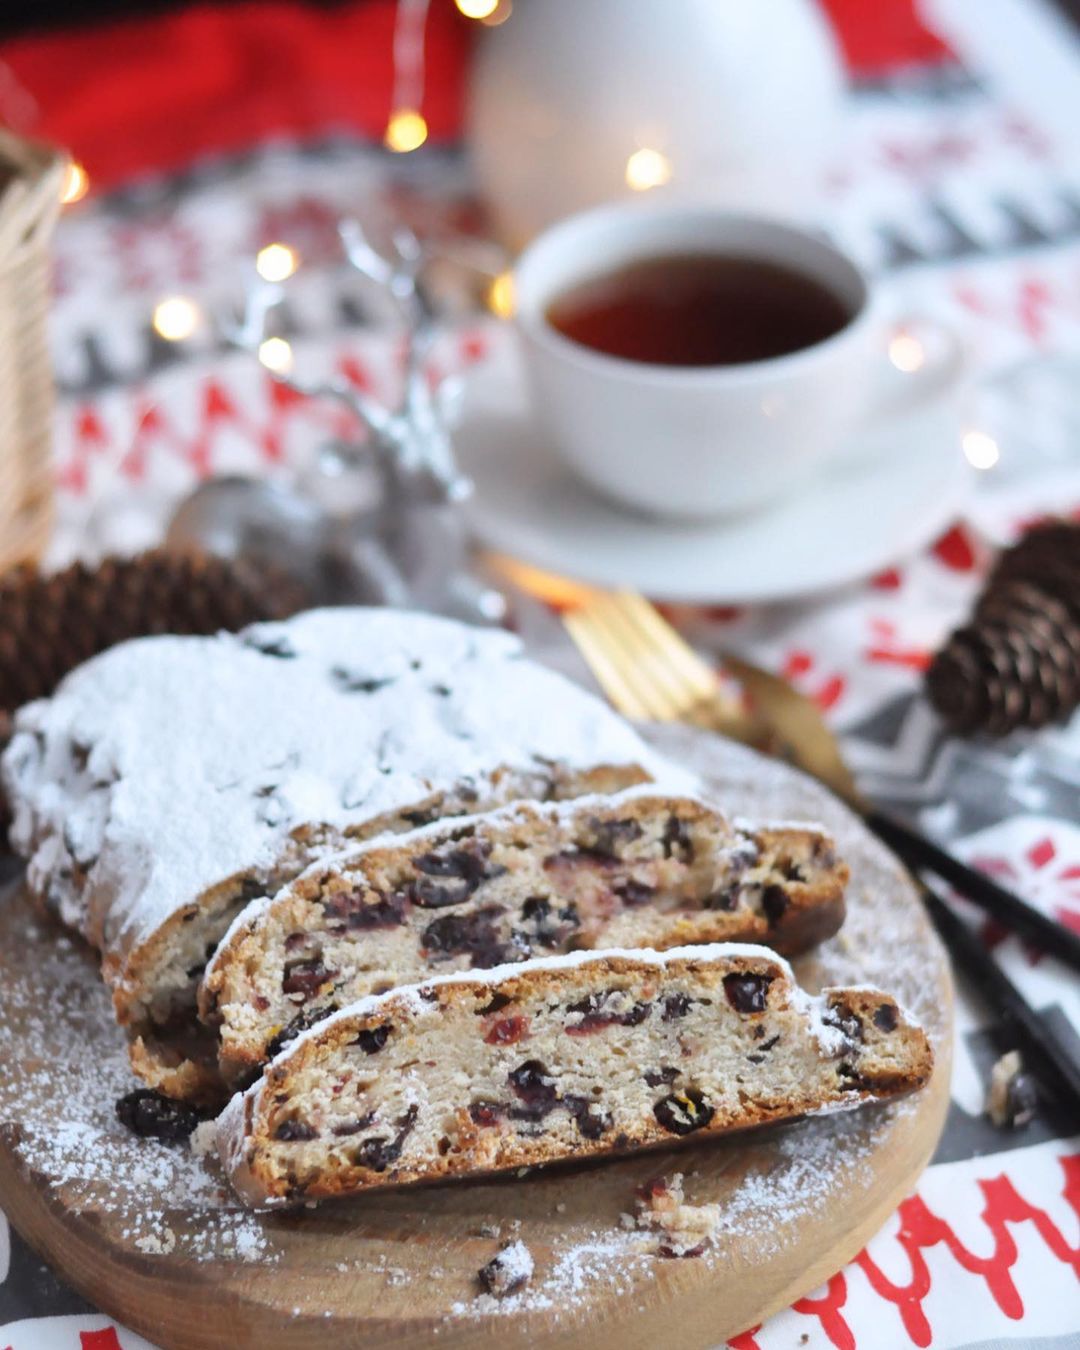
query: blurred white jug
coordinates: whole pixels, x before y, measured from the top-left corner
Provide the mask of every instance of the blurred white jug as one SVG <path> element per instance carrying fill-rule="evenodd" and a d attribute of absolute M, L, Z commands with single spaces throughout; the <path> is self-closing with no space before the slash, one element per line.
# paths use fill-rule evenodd
<path fill-rule="evenodd" d="M 831 28 L 813 0 L 518 0 L 507 21 L 481 35 L 470 88 L 469 137 L 478 182 L 505 242 L 519 247 L 545 226 L 574 211 L 648 189 L 674 198 L 790 217 L 808 216 L 841 118 L 844 86 L 842 68 Z"/>

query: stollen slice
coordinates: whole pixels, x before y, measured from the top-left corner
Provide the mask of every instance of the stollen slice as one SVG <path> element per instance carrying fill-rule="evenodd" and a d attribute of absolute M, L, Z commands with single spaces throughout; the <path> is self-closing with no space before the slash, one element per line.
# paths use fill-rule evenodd
<path fill-rule="evenodd" d="M 576 953 L 435 979 L 364 999 L 307 1031 L 273 1061 L 255 1085 L 234 1097 L 216 1124 L 217 1149 L 232 1183 L 246 1202 L 256 1206 L 294 1204 L 400 1184 L 469 1176 L 705 1138 L 810 1114 L 837 1111 L 910 1092 L 929 1080 L 933 1055 L 926 1036 L 888 995 L 869 988 L 827 989 L 814 998 L 799 989 L 786 962 L 767 949 L 750 945 L 718 944 L 670 951 Z"/>
<path fill-rule="evenodd" d="M 416 830 L 321 863 L 272 899 L 247 907 L 219 946 L 200 989 L 201 1016 L 220 1033 L 220 1061 L 225 1080 L 237 1083 L 307 1027 L 356 999 L 453 970 L 482 968 L 580 948 L 669 948 L 695 942 L 758 941 L 784 953 L 797 953 L 834 934 L 843 920 L 847 870 L 828 835 L 813 825 L 733 823 L 698 797 L 670 795 L 654 784 L 554 805 L 525 803 Z"/>

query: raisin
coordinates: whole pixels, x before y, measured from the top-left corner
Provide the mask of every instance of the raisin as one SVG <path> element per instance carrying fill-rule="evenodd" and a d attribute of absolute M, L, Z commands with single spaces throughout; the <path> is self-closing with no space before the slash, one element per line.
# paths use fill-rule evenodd
<path fill-rule="evenodd" d="M 481 852 L 462 849 L 456 849 L 440 854 L 433 851 L 413 858 L 413 866 L 427 876 L 445 878 L 453 878 L 469 882 L 475 887 L 486 877 L 486 859 Z"/>
<path fill-rule="evenodd" d="M 273 1136 L 276 1140 L 284 1142 L 302 1142 L 314 1139 L 317 1135 L 316 1130 L 308 1123 L 293 1119 L 287 1119 L 278 1125 Z"/>
<path fill-rule="evenodd" d="M 430 953 L 442 953 L 448 955 L 468 954 L 474 966 L 485 968 L 525 958 L 530 954 L 527 944 L 502 939 L 495 924 L 504 913 L 501 906 L 489 906 L 466 915 L 447 915 L 432 921 L 423 932 L 421 940 L 423 947 Z"/>
<path fill-rule="evenodd" d="M 144 1138 L 153 1138 L 166 1142 L 180 1142 L 186 1140 L 202 1119 L 199 1113 L 182 1103 L 174 1101 L 151 1089 L 137 1089 L 120 1098 L 116 1103 L 115 1108 L 118 1119 L 138 1136 Z"/>
<path fill-rule="evenodd" d="M 300 995 L 305 1000 L 316 995 L 322 986 L 336 977 L 338 972 L 328 970 L 319 957 L 286 963 L 282 983 L 282 992 L 288 995 Z"/>
<path fill-rule="evenodd" d="M 468 881 L 459 881 L 448 884 L 439 884 L 429 878 L 421 878 L 410 883 L 407 892 L 410 901 L 421 908 L 438 909 L 460 905 L 469 899 L 476 887 Z"/>
<path fill-rule="evenodd" d="M 805 882 L 806 876 L 800 864 L 792 858 L 784 858 L 780 865 L 780 869 L 786 880 L 794 882 Z"/>
<path fill-rule="evenodd" d="M 760 1064 L 765 1060 L 767 1053 L 771 1051 L 780 1040 L 780 1035 L 776 1034 L 760 1045 L 757 1052 L 748 1054 L 746 1057 L 749 1062 L 756 1064 Z"/>
<path fill-rule="evenodd" d="M 361 931 L 398 926 L 404 921 L 407 901 L 401 893 L 386 894 L 373 901 L 365 901 L 366 891 L 361 887 L 349 892 L 335 894 L 323 903 L 323 911 L 327 919 L 341 921 L 349 931 Z"/>
<path fill-rule="evenodd" d="M 822 1017 L 823 1023 L 840 1031 L 847 1043 L 848 1048 L 852 1048 L 864 1040 L 864 1030 L 861 1020 L 856 1014 L 839 1003 L 831 1003 Z"/>
<path fill-rule="evenodd" d="M 762 908 L 770 925 L 777 924 L 790 905 L 790 899 L 782 887 L 772 884 L 764 887 L 762 894 Z"/>
<path fill-rule="evenodd" d="M 572 903 L 555 913 L 549 896 L 529 896 L 523 903 L 521 913 L 522 921 L 528 930 L 522 935 L 527 939 L 531 938 L 544 946 L 551 947 L 560 944 L 568 938 L 572 929 L 579 926 L 580 920 L 576 906 Z"/>
<path fill-rule="evenodd" d="M 724 977 L 723 984 L 728 1001 L 739 1013 L 750 1014 L 765 1011 L 767 990 L 772 978 L 755 974 L 732 973 Z"/>
<path fill-rule="evenodd" d="M 420 1108 L 414 1103 L 397 1122 L 398 1131 L 392 1139 L 380 1136 L 363 1141 L 353 1155 L 354 1164 L 378 1172 L 386 1171 L 390 1164 L 399 1158 L 405 1141 L 413 1128 Z"/>
<path fill-rule="evenodd" d="M 288 1044 L 304 1031 L 330 1015 L 335 1010 L 333 1006 L 305 1009 L 291 1020 L 268 1044 L 266 1048 L 267 1058 L 273 1058 Z"/>
<path fill-rule="evenodd" d="M 653 1108 L 655 1117 L 664 1128 L 677 1135 L 686 1135 L 708 1125 L 714 1114 L 713 1108 L 705 1101 L 702 1094 L 696 1088 L 683 1093 L 674 1093 L 660 1100 Z"/>
<path fill-rule="evenodd" d="M 382 1050 L 392 1030 L 392 1025 L 388 1023 L 371 1028 L 361 1030 L 354 1043 L 360 1046 L 363 1051 L 369 1055 L 374 1054 Z"/>
<path fill-rule="evenodd" d="M 643 1078 L 648 1086 L 671 1085 L 679 1075 L 679 1070 L 673 1066 L 663 1066 L 658 1069 L 645 1071 Z"/>
<path fill-rule="evenodd" d="M 656 887 L 630 878 L 612 888 L 614 894 L 628 907 L 636 907 L 646 904 L 653 899 L 656 893 Z"/>
<path fill-rule="evenodd" d="M 484 1038 L 485 1043 L 489 1045 L 510 1045 L 516 1043 L 528 1035 L 529 1025 L 528 1018 L 520 1015 L 498 1019 L 488 1031 Z"/>
<path fill-rule="evenodd" d="M 392 677 L 374 678 L 341 666 L 336 666 L 331 671 L 331 678 L 341 692 L 349 692 L 374 693 L 394 682 Z"/>
<path fill-rule="evenodd" d="M 487 1004 L 476 1010 L 477 1015 L 486 1015 L 500 1011 L 511 1004 L 512 1000 L 509 995 L 501 992 L 496 992 Z"/>
<path fill-rule="evenodd" d="M 873 1018 L 874 1025 L 883 1032 L 890 1032 L 896 1029 L 899 1020 L 897 1009 L 891 1004 L 882 1004 L 874 1011 Z"/>
<path fill-rule="evenodd" d="M 479 1126 L 486 1127 L 496 1126 L 505 1113 L 505 1107 L 500 1103 L 484 1100 L 479 1100 L 471 1104 L 468 1109 L 472 1121 Z"/>
<path fill-rule="evenodd" d="M 375 1115 L 374 1111 L 370 1111 L 365 1116 L 335 1126 L 331 1132 L 334 1137 L 348 1137 L 360 1132 L 371 1124 Z"/>
<path fill-rule="evenodd" d="M 611 1025 L 635 1026 L 641 1023 L 650 1015 L 652 1004 L 636 1003 L 624 1012 L 606 1011 L 605 1006 L 618 991 L 609 990 L 602 993 L 594 993 L 566 1008 L 568 1012 L 580 1014 L 580 1020 L 573 1025 L 568 1025 L 565 1029 L 567 1034 L 577 1036 L 586 1035 Z"/>
<path fill-rule="evenodd" d="M 686 1016 L 693 1001 L 684 993 L 679 992 L 665 996 L 662 1002 L 662 1016 L 664 1021 L 678 1020 Z"/>
<path fill-rule="evenodd" d="M 594 835 L 594 842 L 583 849 L 584 852 L 593 853 L 614 860 L 618 859 L 618 849 L 641 838 L 644 832 L 639 821 L 632 819 L 595 819 L 590 822 Z"/>
<path fill-rule="evenodd" d="M 554 1080 L 543 1063 L 535 1059 L 526 1061 L 509 1072 L 508 1080 L 516 1095 L 529 1106 L 544 1106 L 549 1110 L 555 1105 L 557 1098 Z"/>
<path fill-rule="evenodd" d="M 713 911 L 731 912 L 737 909 L 742 890 L 741 886 L 736 882 L 709 895 L 702 903 L 703 909 Z"/>
<path fill-rule="evenodd" d="M 561 1101 L 574 1119 L 583 1137 L 592 1140 L 597 1140 L 613 1126 L 613 1118 L 596 1104 L 583 1097 L 568 1094 Z"/>
<path fill-rule="evenodd" d="M 661 840 L 665 858 L 676 857 L 685 862 L 694 861 L 694 846 L 688 826 L 674 814 L 668 818 Z"/>
<path fill-rule="evenodd" d="M 265 656 L 283 659 L 294 659 L 297 654 L 289 639 L 284 635 L 260 634 L 257 630 L 244 635 L 242 641 L 245 646 L 254 650 Z"/>

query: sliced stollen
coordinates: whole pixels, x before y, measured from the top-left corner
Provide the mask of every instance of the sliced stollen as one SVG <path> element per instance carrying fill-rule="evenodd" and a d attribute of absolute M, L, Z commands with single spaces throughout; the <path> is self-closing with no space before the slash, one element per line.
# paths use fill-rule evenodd
<path fill-rule="evenodd" d="M 647 784 L 616 794 L 545 806 L 523 802 L 493 812 L 422 828 L 319 863 L 276 896 L 245 908 L 219 946 L 200 988 L 200 1014 L 220 1032 L 221 1069 L 227 1081 L 238 1082 L 308 1026 L 359 998 L 455 969 L 484 968 L 577 948 L 641 947 L 668 948 L 694 942 L 757 941 L 792 954 L 829 937 L 842 925 L 847 871 L 830 838 L 815 826 L 732 824 L 714 808 L 691 796 L 672 796 Z"/>
<path fill-rule="evenodd" d="M 796 986 L 788 963 L 763 947 L 717 945 L 657 952 L 574 953 L 490 970 L 445 976 L 362 1000 L 307 1031 L 275 1059 L 255 1086 L 233 1098 L 216 1125 L 217 1148 L 233 1184 L 248 1204 L 290 1204 L 390 1185 L 478 1174 L 674 1143 L 896 1096 L 924 1085 L 933 1067 L 929 1041 L 888 995 L 868 988 L 827 990 L 812 998 Z"/>
<path fill-rule="evenodd" d="M 604 704 L 560 676 L 524 659 L 520 642 L 510 634 L 399 611 L 347 608 L 315 611 L 234 635 L 147 638 L 121 644 L 72 671 L 53 696 L 20 709 L 1 770 L 14 817 L 12 844 L 27 859 L 30 886 L 50 910 L 100 948 L 119 1018 L 133 1029 L 136 1068 L 168 1091 L 189 1092 L 201 1079 L 183 1048 L 138 1039 L 155 1027 L 191 1026 L 196 985 L 208 956 L 242 905 L 298 874 L 321 851 L 386 830 L 407 830 L 426 820 L 482 810 L 516 798 L 563 799 L 674 773 Z"/>

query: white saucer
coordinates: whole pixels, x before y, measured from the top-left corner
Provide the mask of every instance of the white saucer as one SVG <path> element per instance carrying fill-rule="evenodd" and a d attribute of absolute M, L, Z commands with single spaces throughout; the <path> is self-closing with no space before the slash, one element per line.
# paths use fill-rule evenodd
<path fill-rule="evenodd" d="M 788 599 L 863 579 L 906 557 L 939 535 L 958 516 L 972 479 L 962 454 L 955 406 L 943 403 L 887 427 L 875 427 L 856 467 L 835 468 L 775 506 L 720 522 L 685 524 L 638 515 L 610 503 L 571 475 L 533 421 L 523 380 L 511 353 L 500 351 L 470 374 L 455 444 L 463 469 L 474 479 L 476 492 L 466 508 L 473 532 L 485 546 L 551 572 L 601 586 L 632 588 L 656 599 L 694 603 L 760 603 Z"/>

